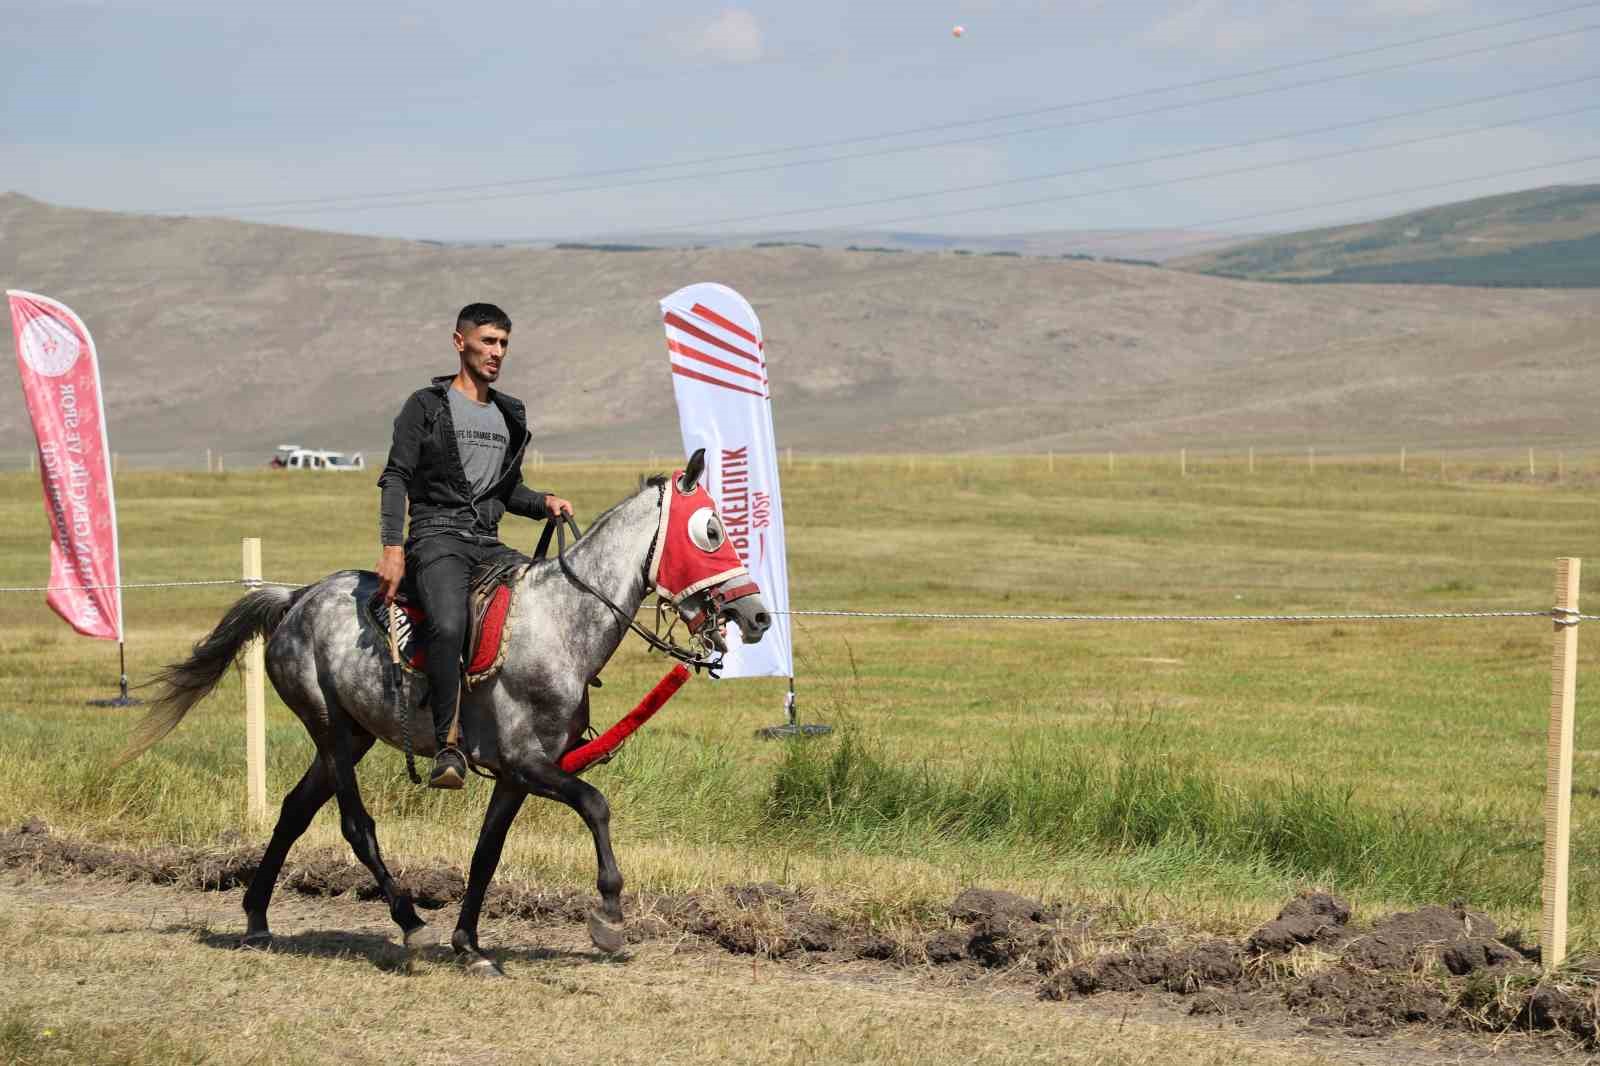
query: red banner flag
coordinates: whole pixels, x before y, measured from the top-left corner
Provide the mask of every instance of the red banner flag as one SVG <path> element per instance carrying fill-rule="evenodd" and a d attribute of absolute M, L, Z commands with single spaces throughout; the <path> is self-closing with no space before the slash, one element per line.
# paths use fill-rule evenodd
<path fill-rule="evenodd" d="M 14 290 L 7 292 L 17 348 L 19 373 L 38 445 L 45 506 L 51 526 L 51 574 L 46 602 L 78 632 L 92 637 L 123 640 L 120 569 L 112 478 L 96 349 L 86 327 L 68 307 L 49 298 Z"/>

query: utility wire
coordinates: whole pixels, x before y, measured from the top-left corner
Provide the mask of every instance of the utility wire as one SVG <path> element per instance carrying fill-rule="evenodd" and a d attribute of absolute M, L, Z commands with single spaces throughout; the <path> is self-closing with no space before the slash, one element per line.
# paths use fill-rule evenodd
<path fill-rule="evenodd" d="M 1266 163 L 1248 165 L 1175 178 L 1056 195 L 998 205 L 941 211 L 918 217 L 938 217 L 1060 202 L 1149 189 L 1238 175 L 1437 141 L 1592 111 L 1600 108 L 1600 102 L 1541 115 L 1523 117 L 1437 134 L 1361 146 Z M 1084 168 L 1027 178 L 1004 180 L 866 200 L 696 221 L 657 228 L 654 233 L 704 229 L 799 215 L 843 210 L 1004 186 L 1018 183 L 1086 173 L 1103 168 Z M 1115 165 L 1124 166 L 1151 160 L 1141 160 Z M 780 231 L 780 233 L 807 232 L 803 230 Z M 864 223 L 869 226 L 885 223 Z"/>
<path fill-rule="evenodd" d="M 898 130 L 768 149 L 709 156 L 677 162 L 591 170 L 475 184 L 433 186 L 385 192 L 205 206 L 183 209 L 157 209 L 151 213 L 255 212 L 326 205 L 357 204 L 374 200 L 487 190 L 644 173 L 840 147 L 1038 116 L 1072 109 L 1119 102 L 1283 72 L 1448 39 L 1600 6 L 1600 0 L 1589 1 L 1536 14 L 1482 24 L 1469 28 L 1231 74 L 979 118 L 943 122 Z M 1586 27 L 1491 45 L 1438 57 L 1281 87 L 1285 90 L 1337 80 L 1532 43 L 1594 28 Z M 779 166 L 818 164 L 892 152 L 911 151 L 1062 128 L 1054 125 L 966 140 L 956 140 L 812 160 L 794 161 Z M 1272 88 L 1088 121 L 1105 121 L 1277 91 Z M 671 180 L 720 175 L 680 175 Z M 590 186 L 555 192 L 592 191 Z M 597 188 L 625 187 L 629 182 Z M 373 206 L 413 206 L 405 203 Z"/>
<path fill-rule="evenodd" d="M 1273 86 L 1230 95 L 1161 106 L 1140 111 L 1078 120 L 1027 129 L 958 138 L 918 145 L 889 148 L 819 159 L 792 161 L 718 172 L 660 177 L 611 184 L 550 190 L 519 191 L 440 199 L 424 199 L 377 204 L 360 204 L 311 211 L 312 214 L 343 213 L 394 208 L 494 201 L 601 191 L 638 186 L 726 177 L 811 166 L 1002 139 L 1025 134 L 1108 123 L 1122 119 L 1191 108 L 1213 103 L 1285 91 L 1458 57 L 1466 53 L 1455 54 L 1398 64 L 1282 86 Z M 303 210 L 254 212 L 255 217 L 305 214 Z M 1558 33 L 1563 36 L 1600 28 L 1600 23 Z M 1421 114 L 1433 109 L 1422 109 L 1414 113 Z"/>
<path fill-rule="evenodd" d="M 1157 252 L 1167 252 L 1163 259 L 1170 260 L 1205 252 L 1211 244 L 1236 247 L 1295 232 L 1267 233 L 1245 238 L 1229 235 L 1219 235 L 1211 228 L 1362 201 L 1369 197 L 1355 197 L 1349 199 L 1253 213 L 1179 226 L 1156 227 L 1170 233 L 1193 234 L 1192 248 L 1183 250 L 1184 239 L 1169 237 L 1117 249 L 1118 256 L 1131 257 Z M 1393 190 L 1376 196 L 1400 195 L 1526 172 L 1519 170 L 1459 179 L 1402 190 Z M 1096 246 L 1112 246 L 1143 239 L 1148 236 L 1140 231 L 1095 238 Z M 1359 225 L 1376 220 L 1370 213 L 1337 221 L 1317 223 L 1317 229 L 1333 229 Z M 1531 169 L 1540 170 L 1600 159 L 1599 155 L 1539 165 Z M 1580 180 L 1600 183 L 1600 173 Z M 1414 209 L 1424 212 L 1437 204 Z M 1172 253 L 1175 246 L 1182 251 L 1181 255 Z M 1106 258 L 1096 253 L 1095 258 Z"/>
<path fill-rule="evenodd" d="M 1523 167 L 1374 193 L 1292 207 L 1217 218 L 1179 227 L 1162 227 L 1167 229 L 1190 230 L 1206 229 L 1266 218 L 1433 190 L 1479 181 L 1519 175 L 1582 163 L 1600 161 L 1599 153 Z M 988 210 L 1000 210 L 1012 205 L 994 205 L 986 207 L 875 221 L 858 224 L 864 228 L 961 213 L 976 213 Z M 780 231 L 780 234 L 814 232 L 814 230 Z M 1354 222 L 1326 224 L 1330 226 L 1354 224 Z M 1590 180 L 1600 181 L 1599 175 Z"/>

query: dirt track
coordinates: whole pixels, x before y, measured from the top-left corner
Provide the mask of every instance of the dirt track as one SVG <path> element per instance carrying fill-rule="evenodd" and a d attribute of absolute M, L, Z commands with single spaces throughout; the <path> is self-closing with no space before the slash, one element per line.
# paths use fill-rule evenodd
<path fill-rule="evenodd" d="M 1429 907 L 1379 920 L 1369 930 L 1350 927 L 1348 909 L 1332 896 L 1310 895 L 1290 902 L 1282 916 L 1242 940 L 1187 940 L 1179 930 L 1148 929 L 1116 935 L 1092 913 L 1068 913 L 1005 893 L 971 889 L 955 899 L 942 926 L 881 932 L 825 914 L 803 895 L 773 885 L 749 885 L 685 897 L 629 897 L 629 937 L 636 953 L 665 954 L 687 966 L 741 956 L 794 977 L 857 986 L 889 987 L 942 997 L 999 999 L 1037 1011 L 1077 1011 L 1202 1033 L 1223 1030 L 1269 1042 L 1313 1038 L 1317 1056 L 1385 1062 L 1542 1059 L 1554 1053 L 1595 1047 L 1596 989 L 1582 974 L 1541 984 L 1536 964 L 1514 934 L 1501 935 L 1487 916 L 1462 907 Z M 0 899 L 83 911 L 126 910 L 184 916 L 164 931 L 221 951 L 234 948 L 240 922 L 237 893 L 253 872 L 255 852 L 173 849 L 131 853 L 56 837 L 35 822 L 0 836 Z M 290 864 L 274 907 L 275 954 L 363 959 L 387 974 L 412 969 L 380 907 L 372 906 L 368 874 L 335 853 L 314 853 Z M 554 959 L 592 958 L 582 931 L 589 896 L 506 885 L 490 895 L 485 941 L 516 977 Z M 458 871 L 425 867 L 400 874 L 423 908 L 437 909 L 456 900 L 464 887 Z"/>

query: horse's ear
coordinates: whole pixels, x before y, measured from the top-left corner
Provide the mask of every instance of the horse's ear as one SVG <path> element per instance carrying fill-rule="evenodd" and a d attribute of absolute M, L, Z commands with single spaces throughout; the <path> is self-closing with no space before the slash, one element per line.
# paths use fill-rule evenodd
<path fill-rule="evenodd" d="M 679 485 L 680 490 L 686 494 L 693 492 L 705 467 L 705 448 L 696 450 L 690 458 Z"/>

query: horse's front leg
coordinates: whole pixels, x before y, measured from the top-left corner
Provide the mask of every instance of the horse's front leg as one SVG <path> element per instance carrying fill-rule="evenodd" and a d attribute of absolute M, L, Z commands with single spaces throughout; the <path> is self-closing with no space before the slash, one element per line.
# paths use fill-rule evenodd
<path fill-rule="evenodd" d="M 471 974 L 499 977 L 506 975 L 496 962 L 482 953 L 478 940 L 478 925 L 484 899 L 500 860 L 507 832 L 527 796 L 526 791 L 502 777 L 496 782 L 472 859 L 466 891 L 451 945 Z"/>
<path fill-rule="evenodd" d="M 599 911 L 590 910 L 588 923 L 591 940 L 597 948 L 608 953 L 620 953 L 625 943 L 621 897 L 624 881 L 613 852 L 609 832 L 609 805 L 600 791 L 577 776 L 567 773 L 553 764 L 542 759 L 508 772 L 515 784 L 529 792 L 559 801 L 573 809 L 583 820 L 594 840 L 598 868 L 597 887 L 601 898 Z"/>

